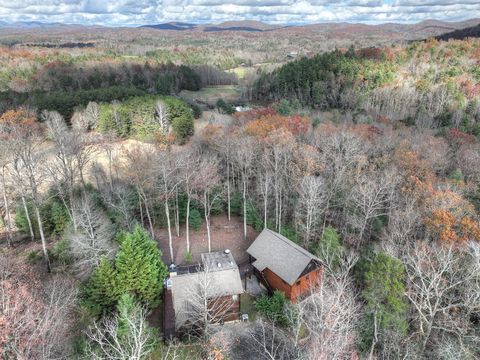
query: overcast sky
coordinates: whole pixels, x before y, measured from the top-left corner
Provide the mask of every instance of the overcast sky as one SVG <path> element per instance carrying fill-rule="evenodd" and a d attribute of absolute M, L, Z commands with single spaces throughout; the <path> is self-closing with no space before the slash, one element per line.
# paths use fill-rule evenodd
<path fill-rule="evenodd" d="M 0 0 L 0 20 L 11 22 L 20 21 L 34 21 L 110 25 L 110 26 L 151 24 L 170 21 L 181 21 L 199 23 L 214 23 L 230 20 L 257 20 L 273 23 L 293 24 L 323 22 L 360 22 L 372 24 L 387 22 L 417 22 L 427 19 L 434 19 L 452 21 L 480 18 L 480 0 L 462 0 L 458 1 L 440 0 L 282 0 L 266 0 L 262 1 L 250 0 L 86 0 Z"/>

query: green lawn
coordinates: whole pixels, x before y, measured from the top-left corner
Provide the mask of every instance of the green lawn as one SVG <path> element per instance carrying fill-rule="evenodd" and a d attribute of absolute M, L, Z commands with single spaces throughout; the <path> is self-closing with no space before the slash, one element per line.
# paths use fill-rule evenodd
<path fill-rule="evenodd" d="M 243 293 L 240 297 L 240 310 L 241 314 L 246 313 L 249 315 L 249 321 L 251 321 L 255 319 L 256 314 L 256 310 L 254 304 L 254 300 L 255 300 L 251 295 L 247 293 Z"/>
<path fill-rule="evenodd" d="M 207 103 L 214 106 L 218 99 L 223 99 L 227 102 L 237 102 L 241 98 L 241 93 L 238 87 L 234 85 L 228 85 L 226 86 L 217 86 L 205 87 L 198 91 L 194 91 L 182 90 L 179 94 L 181 98 L 191 101 L 199 100 L 199 101 Z"/>

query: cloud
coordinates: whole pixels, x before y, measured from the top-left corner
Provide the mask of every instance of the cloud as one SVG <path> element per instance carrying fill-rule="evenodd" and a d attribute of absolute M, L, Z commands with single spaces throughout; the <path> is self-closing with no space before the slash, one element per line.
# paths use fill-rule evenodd
<path fill-rule="evenodd" d="M 385 22 L 416 22 L 428 19 L 448 20 L 454 21 L 480 17 L 480 0 L 460 0 L 454 3 L 449 0 L 279 0 L 120 0 L 0 0 L 0 21 L 33 21 L 96 24 L 116 26 L 121 25 L 137 25 L 170 21 L 215 22 L 250 19 L 274 23 L 353 22 L 358 22 L 374 24 Z"/>

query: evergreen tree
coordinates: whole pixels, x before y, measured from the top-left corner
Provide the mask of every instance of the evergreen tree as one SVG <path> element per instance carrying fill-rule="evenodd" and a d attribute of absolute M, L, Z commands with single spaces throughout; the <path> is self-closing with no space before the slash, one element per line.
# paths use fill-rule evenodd
<path fill-rule="evenodd" d="M 130 294 L 139 302 L 149 307 L 157 306 L 163 286 L 163 282 L 169 271 L 161 259 L 161 253 L 156 244 L 149 236 L 147 231 L 137 225 L 132 233 L 122 233 L 119 240 L 120 246 L 115 259 L 114 268 L 107 259 L 102 259 L 86 286 L 84 291 L 85 303 L 92 313 L 97 315 L 116 305 L 121 296 L 125 294 Z"/>
<path fill-rule="evenodd" d="M 366 317 L 362 329 L 362 346 L 365 350 L 370 347 L 375 338 L 381 343 L 383 338 L 392 332 L 404 334 L 407 330 L 407 323 L 406 318 L 407 304 L 404 296 L 405 292 L 404 279 L 405 281 L 405 271 L 403 263 L 399 260 L 381 252 L 376 254 L 372 260 L 367 263 L 363 277 L 364 288 L 362 295 L 367 303 Z"/>
<path fill-rule="evenodd" d="M 122 292 L 120 285 L 117 280 L 117 275 L 109 260 L 107 258 L 103 258 L 93 274 L 85 288 L 85 303 L 92 313 L 98 315 L 115 304 Z"/>
<path fill-rule="evenodd" d="M 190 210 L 189 219 L 189 224 L 190 228 L 194 230 L 198 230 L 201 228 L 203 220 L 201 215 L 198 209 L 194 208 Z"/>
<path fill-rule="evenodd" d="M 137 300 L 151 307 L 158 305 L 159 296 L 163 288 L 163 282 L 168 273 L 167 268 L 161 259 L 161 253 L 156 244 L 149 236 L 147 231 L 137 225 L 132 233 L 125 233 L 120 236 L 120 246 L 115 261 L 115 267 L 117 274 L 117 278 L 123 293 L 129 293 L 135 296 Z"/>

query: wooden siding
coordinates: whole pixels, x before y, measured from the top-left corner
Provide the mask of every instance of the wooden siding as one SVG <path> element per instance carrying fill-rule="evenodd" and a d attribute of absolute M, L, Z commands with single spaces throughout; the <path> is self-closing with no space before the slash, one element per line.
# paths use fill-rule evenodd
<path fill-rule="evenodd" d="M 313 284 L 317 284 L 318 282 L 322 280 L 323 272 L 323 267 L 317 267 L 310 272 L 303 275 L 291 286 L 283 280 L 277 275 L 268 268 L 261 273 L 272 289 L 282 291 L 289 300 L 293 303 L 295 303 L 299 297 L 307 294 Z"/>
<path fill-rule="evenodd" d="M 175 313 L 173 305 L 172 293 L 170 289 L 165 289 L 163 302 L 164 308 L 163 325 L 164 339 L 170 339 L 176 336 L 175 323 Z"/>

